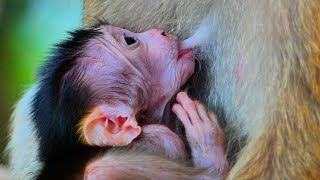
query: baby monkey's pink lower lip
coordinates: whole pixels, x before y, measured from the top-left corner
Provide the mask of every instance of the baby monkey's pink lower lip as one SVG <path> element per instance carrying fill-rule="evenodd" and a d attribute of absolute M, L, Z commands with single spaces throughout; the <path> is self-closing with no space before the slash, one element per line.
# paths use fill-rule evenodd
<path fill-rule="evenodd" d="M 187 55 L 191 55 L 192 51 L 192 49 L 183 49 L 185 50 L 180 50 L 178 54 L 177 61 L 178 61 L 182 58 Z"/>

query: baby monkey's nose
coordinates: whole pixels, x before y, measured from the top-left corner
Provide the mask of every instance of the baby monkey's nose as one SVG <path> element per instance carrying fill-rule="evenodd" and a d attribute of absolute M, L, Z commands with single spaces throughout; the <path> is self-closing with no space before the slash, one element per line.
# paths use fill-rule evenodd
<path fill-rule="evenodd" d="M 161 36 L 158 37 L 162 38 L 161 37 L 165 39 L 166 40 L 171 40 L 176 38 L 172 35 L 171 35 L 168 33 L 162 30 L 156 30 L 156 34 Z"/>
<path fill-rule="evenodd" d="M 168 33 L 163 30 L 159 29 L 153 29 L 149 30 L 139 34 L 138 36 L 139 36 L 138 38 L 143 41 L 147 41 L 160 43 L 159 45 L 164 46 L 162 45 L 167 45 L 171 47 L 171 43 L 173 43 L 178 40 L 177 39 L 176 36 L 174 36 Z"/>
<path fill-rule="evenodd" d="M 165 32 L 163 31 L 162 30 L 161 35 L 167 37 L 169 35 Z"/>
<path fill-rule="evenodd" d="M 146 32 L 149 33 L 154 36 L 159 36 L 160 35 L 165 37 L 169 37 L 170 35 L 164 31 L 162 30 L 156 29 L 152 29 Z"/>

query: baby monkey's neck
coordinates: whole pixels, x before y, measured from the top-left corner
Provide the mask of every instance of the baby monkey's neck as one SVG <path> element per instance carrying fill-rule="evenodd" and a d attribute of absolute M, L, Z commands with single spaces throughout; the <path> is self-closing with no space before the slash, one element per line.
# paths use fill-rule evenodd
<path fill-rule="evenodd" d="M 175 121 L 175 116 L 172 111 L 172 107 L 173 105 L 176 101 L 176 92 L 174 95 L 165 97 L 161 97 L 152 105 L 151 105 L 145 113 L 142 113 L 138 121 L 138 124 L 143 127 L 143 126 L 151 124 L 160 124 L 165 126 L 169 128 L 173 131 L 177 133 L 179 133 L 175 130 L 179 128 L 177 126 L 181 124 L 180 121 L 178 124 L 176 120 Z"/>

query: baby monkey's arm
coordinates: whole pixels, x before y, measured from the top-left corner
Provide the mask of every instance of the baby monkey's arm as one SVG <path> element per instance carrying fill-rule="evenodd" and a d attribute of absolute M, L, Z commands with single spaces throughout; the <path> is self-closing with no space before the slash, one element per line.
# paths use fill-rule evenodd
<path fill-rule="evenodd" d="M 192 153 L 193 162 L 196 167 L 204 168 L 208 168 L 208 170 L 213 176 L 217 177 L 221 177 L 227 173 L 229 169 L 229 165 L 226 156 L 224 144 L 224 134 L 217 121 L 216 115 L 211 112 L 208 112 L 204 106 L 200 102 L 191 100 L 185 92 L 178 93 L 176 98 L 177 102 L 172 109 L 184 125 L 186 132 L 186 136 L 190 146 Z"/>

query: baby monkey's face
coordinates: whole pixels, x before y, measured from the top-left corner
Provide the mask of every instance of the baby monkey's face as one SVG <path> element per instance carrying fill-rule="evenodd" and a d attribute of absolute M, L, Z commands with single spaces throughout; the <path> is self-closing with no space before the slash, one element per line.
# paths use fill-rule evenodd
<path fill-rule="evenodd" d="M 93 39 L 89 42 L 86 54 L 92 61 L 91 67 L 87 67 L 93 72 L 101 71 L 101 75 L 108 72 L 123 71 L 130 72 L 131 75 L 140 77 L 150 85 L 151 91 L 155 90 L 159 93 L 164 94 L 176 92 L 180 87 L 190 76 L 193 72 L 194 68 L 194 61 L 192 55 L 191 49 L 183 50 L 179 50 L 179 42 L 177 37 L 170 35 L 163 31 L 155 29 L 140 33 L 134 33 L 124 29 L 111 26 L 101 26 L 99 29 L 102 35 Z"/>
<path fill-rule="evenodd" d="M 107 25 L 96 28 L 101 34 L 89 40 L 85 47 L 82 55 L 77 64 L 79 70 L 81 68 L 81 84 L 85 83 L 92 93 L 90 98 L 95 101 L 91 113 L 82 120 L 81 128 L 84 128 L 84 134 L 85 138 L 89 144 L 111 144 L 116 141 L 119 144 L 124 145 L 128 143 L 140 133 L 140 129 L 137 127 L 136 116 L 141 110 L 151 118 L 160 118 L 167 103 L 192 74 L 194 70 L 194 61 L 191 49 L 179 49 L 180 43 L 176 37 L 168 34 L 160 30 L 151 30 L 140 33 L 134 33 L 127 30 Z M 105 127 L 104 131 L 109 128 L 109 134 L 119 134 L 124 129 L 129 129 L 133 131 L 125 134 L 130 134 L 128 139 L 122 135 L 118 137 L 114 136 L 112 142 L 110 142 L 111 136 L 106 137 L 101 140 L 96 139 L 97 134 L 91 134 L 97 132 L 99 128 L 91 128 L 97 124 L 89 125 L 91 122 L 102 118 L 108 120 L 101 122 Z M 119 124 L 119 116 L 122 122 Z"/>
<path fill-rule="evenodd" d="M 97 29 L 101 35 L 91 39 L 88 43 L 85 49 L 85 60 L 81 60 L 85 63 L 84 79 L 85 83 L 89 83 L 95 94 L 101 94 L 98 99 L 104 99 L 103 92 L 109 92 L 111 86 L 106 84 L 114 83 L 118 89 L 114 91 L 121 91 L 122 95 L 126 95 L 132 102 L 133 106 L 140 108 L 141 104 L 147 106 L 149 111 L 154 104 L 156 104 L 156 109 L 160 111 L 167 102 L 185 82 L 194 71 L 194 61 L 191 49 L 181 50 L 178 48 L 180 43 L 176 37 L 168 34 L 160 30 L 151 30 L 141 33 L 134 33 L 124 29 L 111 26 L 102 26 Z M 158 113 L 152 112 L 152 114 L 160 114 Z M 129 92 L 131 88 L 133 92 Z"/>

